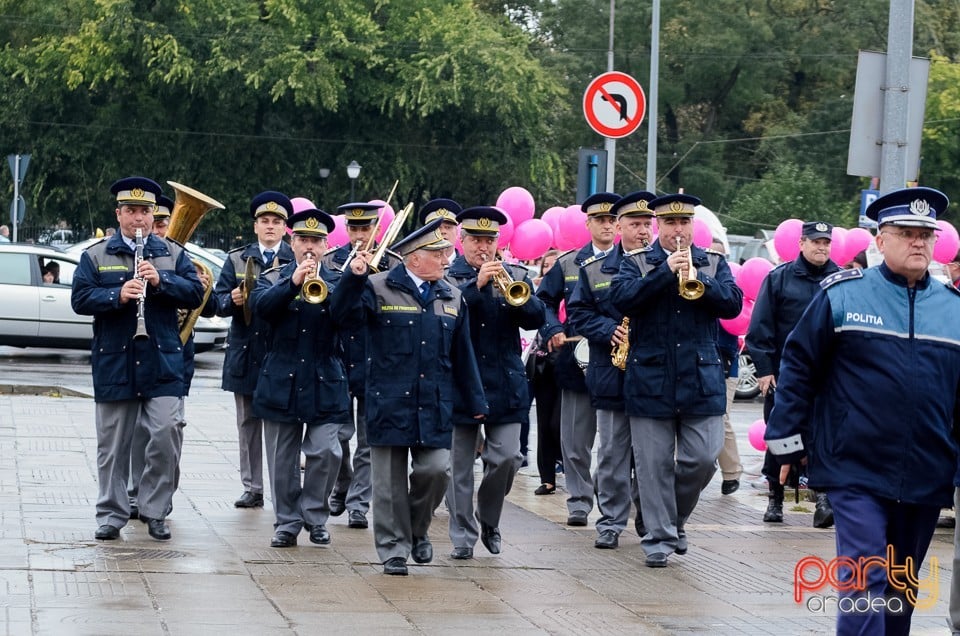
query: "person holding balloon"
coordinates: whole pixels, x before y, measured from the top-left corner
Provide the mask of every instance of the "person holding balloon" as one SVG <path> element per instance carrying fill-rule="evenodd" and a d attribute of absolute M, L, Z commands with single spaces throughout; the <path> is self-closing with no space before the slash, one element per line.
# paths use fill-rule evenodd
<path fill-rule="evenodd" d="M 561 445 L 566 487 L 569 494 L 566 502 L 568 511 L 567 526 L 586 526 L 593 506 L 594 482 L 591 472 L 592 450 L 597 433 L 596 413 L 591 404 L 583 373 L 574 356 L 574 346 L 579 339 L 569 322 L 565 326 L 559 316 L 561 303 L 567 304 L 579 279 L 579 268 L 590 258 L 604 255 L 613 248 L 616 235 L 616 218 L 612 210 L 613 206 L 621 197 L 617 193 L 603 192 L 591 195 L 580 205 L 590 240 L 578 250 L 563 253 L 541 282 L 536 295 L 546 304 L 547 316 L 546 323 L 540 330 L 540 336 L 549 352 L 559 351 L 555 367 L 556 377 L 561 389 Z"/>
<path fill-rule="evenodd" d="M 734 318 L 741 312 L 743 296 L 723 256 L 694 245 L 694 212 L 701 199 L 683 193 L 661 196 L 650 203 L 656 214 L 659 238 L 654 243 L 623 260 L 618 273 L 612 280 L 610 300 L 615 308 L 631 319 L 631 330 L 624 382 L 625 409 L 630 421 L 631 437 L 641 442 L 635 452 L 645 533 L 641 543 L 647 567 L 666 567 L 669 553 L 686 554 L 687 538 L 684 526 L 713 475 L 724 440 L 722 417 L 726 410 L 725 374 L 718 345 L 718 319 Z"/>
<path fill-rule="evenodd" d="M 624 315 L 610 303 L 610 283 L 619 270 L 623 255 L 643 248 L 653 241 L 653 210 L 648 204 L 657 197 L 652 193 L 640 191 L 623 196 L 610 210 L 616 214 L 622 240 L 606 257 L 590 257 L 580 269 L 578 282 L 567 307 L 569 319 L 575 330 L 589 341 L 590 353 L 585 377 L 592 406 L 597 412 L 597 429 L 600 441 L 597 457 L 597 507 L 601 514 L 596 524 L 597 535 L 594 546 L 599 549 L 616 549 L 629 518 L 632 499 L 637 509 L 635 527 L 641 537 L 645 534 L 638 492 L 638 485 L 633 473 L 635 448 L 643 441 L 632 438 L 629 421 L 624 409 L 623 388 L 623 370 L 617 367 L 612 359 L 612 352 L 627 342 L 629 329 L 643 330 L 643 325 L 624 324 Z"/>
<path fill-rule="evenodd" d="M 746 337 L 746 347 L 754 363 L 761 393 L 764 398 L 764 420 L 768 419 L 774 406 L 781 357 L 785 342 L 824 279 L 841 268 L 830 258 L 833 226 L 821 221 L 802 222 L 800 237 L 795 248 L 796 258 L 777 267 L 764 280 L 757 296 Z M 779 481 L 780 466 L 768 449 L 765 453 L 762 473 L 768 480 L 768 506 L 763 516 L 763 522 L 778 523 L 783 521 L 784 488 Z M 827 528 L 833 525 L 833 515 L 825 493 L 818 493 L 813 521 L 814 527 Z"/>
<path fill-rule="evenodd" d="M 366 529 L 372 491 L 370 461 L 370 448 L 367 442 L 366 426 L 365 377 L 364 373 L 366 354 L 364 325 L 356 321 L 342 326 L 340 332 L 343 362 L 347 369 L 351 401 L 356 407 L 350 421 L 342 426 L 338 434 L 342 454 L 336 482 L 330 496 L 330 515 L 339 516 L 346 510 L 348 515 L 348 528 Z M 374 233 L 382 234 L 387 229 L 380 220 L 385 217 L 384 204 L 358 202 L 339 205 L 336 213 L 344 218 L 348 242 L 327 254 L 323 259 L 325 266 L 337 273 L 349 266 L 348 260 L 359 242 L 359 250 L 374 251 L 378 246 Z M 383 256 L 379 271 L 387 271 L 401 261 L 397 256 L 388 251 Z M 351 460 L 350 440 L 356 435 L 356 449 Z"/>
<path fill-rule="evenodd" d="M 781 484 L 792 464 L 807 462 L 810 486 L 827 491 L 835 516 L 837 562 L 882 564 L 853 581 L 851 568 L 838 567 L 835 585 L 840 606 L 860 608 L 884 598 L 880 611 L 837 612 L 837 634 L 908 634 L 914 608 L 931 599 L 918 591 L 918 577 L 942 508 L 953 504 L 957 456 L 958 409 L 960 398 L 960 291 L 935 280 L 928 271 L 938 237 L 937 216 L 943 214 L 949 203 L 945 194 L 931 188 L 916 187 L 892 191 L 878 198 L 866 208 L 866 216 L 879 224 L 875 241 L 884 261 L 872 268 L 840 271 L 825 279 L 785 343 L 780 364 L 776 404 L 768 420 L 765 440 L 780 465 Z"/>

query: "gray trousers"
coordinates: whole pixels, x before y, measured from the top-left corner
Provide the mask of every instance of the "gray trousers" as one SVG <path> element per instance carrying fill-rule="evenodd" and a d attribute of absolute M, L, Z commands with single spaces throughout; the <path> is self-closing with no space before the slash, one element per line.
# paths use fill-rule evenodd
<path fill-rule="evenodd" d="M 337 437 L 339 423 L 305 424 L 280 423 L 264 419 L 264 436 L 269 476 L 275 514 L 274 530 L 290 532 L 296 536 L 305 525 L 308 529 L 314 526 L 325 525 L 329 516 L 328 496 L 332 490 L 340 460 L 340 447 Z M 306 458 L 301 482 L 300 456 L 302 452 Z"/>
<path fill-rule="evenodd" d="M 960 524 L 956 524 L 954 532 L 954 550 L 952 568 L 953 575 L 952 576 L 949 603 L 949 617 L 952 634 L 956 635 L 960 635 Z M 960 488 L 956 488 L 954 495 L 954 512 L 960 511 Z"/>
<path fill-rule="evenodd" d="M 382 563 L 396 556 L 407 560 L 412 548 L 414 538 L 427 537 L 434 509 L 442 502 L 450 474 L 450 450 L 438 448 L 378 447 L 371 447 L 373 532 L 376 550 Z"/>
<path fill-rule="evenodd" d="M 630 416 L 630 424 L 632 437 L 642 442 L 634 449 L 640 492 L 643 519 L 647 532 L 640 543 L 647 555 L 659 552 L 669 554 L 677 547 L 678 528 L 682 528 L 698 502 L 700 494 L 710 481 L 716 470 L 716 460 L 723 443 L 722 415 L 663 419 Z"/>
<path fill-rule="evenodd" d="M 738 379 L 727 377 L 726 384 L 727 409 L 723 417 L 724 443 L 718 459 L 723 480 L 738 480 L 742 473 L 742 466 L 737 445 L 737 440 L 729 416 L 730 409 L 733 403 Z"/>
<path fill-rule="evenodd" d="M 131 443 L 130 472 L 128 479 L 128 497 L 131 506 L 139 506 L 138 497 L 140 482 L 144 470 L 146 446 L 149 440 L 148 431 L 138 418 Z M 179 408 L 179 419 L 176 430 L 177 437 L 176 442 L 176 463 L 174 474 L 173 490 L 175 491 L 179 488 L 180 474 L 180 459 L 182 455 L 182 450 L 184 435 L 184 429 L 186 425 L 184 404 L 185 400 L 181 397 Z M 170 513 L 172 506 L 165 512 L 164 517 Z"/>
<path fill-rule="evenodd" d="M 99 492 L 96 507 L 97 525 L 110 525 L 121 529 L 129 521 L 130 504 L 127 490 L 130 473 L 132 439 L 138 420 L 146 430 L 148 439 L 144 448 L 144 466 L 139 478 L 138 495 L 141 515 L 162 520 L 172 501 L 175 469 L 178 457 L 177 448 L 181 399 L 172 395 L 141 400 L 130 400 L 96 403 L 97 456 Z"/>
<path fill-rule="evenodd" d="M 367 439 L 367 432 L 365 410 L 365 398 L 361 396 L 356 396 L 356 417 L 355 421 L 356 443 L 356 449 L 353 455 L 351 467 L 349 439 L 342 441 L 343 456 L 337 482 L 334 489 L 334 496 L 344 497 L 347 510 L 357 510 L 364 513 L 369 512 L 372 489 L 370 470 L 370 449 Z"/>
<path fill-rule="evenodd" d="M 244 491 L 260 494 L 264 493 L 263 480 L 263 420 L 254 416 L 252 408 L 252 395 L 234 393 L 238 434 L 240 473 Z"/>
<path fill-rule="evenodd" d="M 635 450 L 629 419 L 623 411 L 596 410 L 597 416 L 597 427 L 600 441 L 597 457 L 597 507 L 601 514 L 596 524 L 597 533 L 612 529 L 619 535 L 626 527 L 630 516 L 631 501 L 637 504 L 638 514 L 641 507 L 638 500 L 638 481 L 631 473 L 631 457 Z"/>
<path fill-rule="evenodd" d="M 567 504 L 568 512 L 582 511 L 589 514 L 593 506 L 594 481 L 591 472 L 592 453 L 597 431 L 596 411 L 591 407 L 589 394 L 563 389 L 561 395 L 560 438 L 564 469 L 565 485 L 568 492 Z"/>
<path fill-rule="evenodd" d="M 515 475 L 523 459 L 520 450 L 520 422 L 490 425 L 484 424 L 485 441 L 481 456 L 483 464 L 483 475 L 477 493 L 476 513 L 473 506 L 474 484 L 474 463 L 480 436 L 480 425 L 454 425 L 451 455 L 451 476 L 446 495 L 446 502 L 449 513 L 449 535 L 454 548 L 463 547 L 473 548 L 479 538 L 478 519 L 489 526 L 498 528 L 506 495 L 510 492 Z"/>

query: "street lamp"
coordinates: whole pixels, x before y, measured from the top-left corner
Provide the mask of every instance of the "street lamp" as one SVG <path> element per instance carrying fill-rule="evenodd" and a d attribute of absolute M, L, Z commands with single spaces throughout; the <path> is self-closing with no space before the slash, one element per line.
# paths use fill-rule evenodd
<path fill-rule="evenodd" d="M 321 188 L 320 186 L 321 194 L 321 198 L 320 205 L 324 205 L 324 193 L 326 180 L 330 175 L 331 169 L 323 167 L 325 168 L 320 168 L 318 172 L 321 179 Z"/>
<path fill-rule="evenodd" d="M 325 180 L 329 177 L 330 173 L 331 172 L 329 168 L 320 168 L 319 170 L 319 174 L 320 178 Z"/>
<path fill-rule="evenodd" d="M 357 177 L 358 178 L 361 171 L 361 166 L 354 159 L 346 168 L 347 174 L 351 181 L 351 201 L 353 201 L 355 197 L 354 192 L 354 188 Z"/>

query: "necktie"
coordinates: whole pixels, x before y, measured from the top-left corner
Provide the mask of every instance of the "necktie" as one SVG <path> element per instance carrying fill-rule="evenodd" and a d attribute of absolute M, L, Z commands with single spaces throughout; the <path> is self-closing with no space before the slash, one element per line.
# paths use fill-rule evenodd
<path fill-rule="evenodd" d="M 271 267 L 274 260 L 275 254 L 274 250 L 269 249 L 265 250 L 263 255 L 265 264 L 267 267 Z"/>
<path fill-rule="evenodd" d="M 424 281 L 420 287 L 422 300 L 425 302 L 427 301 L 430 291 L 430 282 Z"/>

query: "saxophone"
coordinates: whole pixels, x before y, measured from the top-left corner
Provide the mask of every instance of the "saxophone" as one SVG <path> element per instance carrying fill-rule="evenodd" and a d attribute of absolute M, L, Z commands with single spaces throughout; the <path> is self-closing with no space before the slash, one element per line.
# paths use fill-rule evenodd
<path fill-rule="evenodd" d="M 613 345 L 611 353 L 611 359 L 613 366 L 621 370 L 625 370 L 626 364 L 629 354 L 629 329 L 630 319 L 628 316 L 624 316 L 620 324 L 620 326 L 627 330 L 628 334 L 620 344 Z"/>

